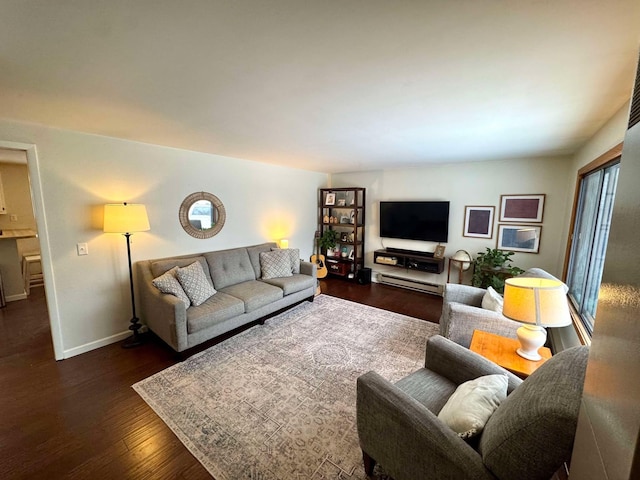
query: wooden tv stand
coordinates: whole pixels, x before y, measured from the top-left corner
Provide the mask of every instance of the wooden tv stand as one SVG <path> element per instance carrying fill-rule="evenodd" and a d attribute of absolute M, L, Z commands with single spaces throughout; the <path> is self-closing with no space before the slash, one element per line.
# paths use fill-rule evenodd
<path fill-rule="evenodd" d="M 374 263 L 381 265 L 390 266 L 411 270 L 415 270 L 429 273 L 438 274 L 443 272 L 445 263 L 444 258 L 434 258 L 433 255 L 427 252 L 421 252 L 408 250 L 394 249 L 381 249 L 374 251 Z"/>

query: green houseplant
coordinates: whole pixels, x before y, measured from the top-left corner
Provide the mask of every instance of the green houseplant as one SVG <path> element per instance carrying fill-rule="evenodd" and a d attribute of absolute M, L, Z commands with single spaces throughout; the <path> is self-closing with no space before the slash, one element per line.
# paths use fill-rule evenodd
<path fill-rule="evenodd" d="M 503 293 L 505 279 L 525 272 L 520 268 L 511 264 L 511 257 L 515 253 L 511 251 L 505 251 L 497 249 L 492 249 L 487 247 L 485 252 L 479 252 L 474 263 L 474 272 L 472 280 L 473 286 L 484 288 L 491 286 L 499 293 Z"/>
<path fill-rule="evenodd" d="M 330 229 L 326 229 L 323 233 L 321 237 L 319 238 L 318 243 L 322 251 L 327 251 L 328 249 L 332 249 L 336 246 L 339 236 L 338 232 Z"/>

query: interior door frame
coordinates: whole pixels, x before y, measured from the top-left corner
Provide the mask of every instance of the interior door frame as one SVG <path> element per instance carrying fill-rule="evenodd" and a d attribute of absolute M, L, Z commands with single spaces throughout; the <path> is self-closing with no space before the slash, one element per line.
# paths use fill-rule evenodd
<path fill-rule="evenodd" d="M 48 231 L 39 162 L 36 145 L 23 143 L 0 140 L 0 147 L 5 148 L 25 151 L 27 158 L 27 165 L 29 173 L 30 186 L 32 201 L 40 245 L 41 253 L 41 263 L 45 287 L 45 292 L 55 359 L 60 360 L 64 359 L 63 339 L 55 283 L 55 279 L 51 257 L 51 250 Z"/>

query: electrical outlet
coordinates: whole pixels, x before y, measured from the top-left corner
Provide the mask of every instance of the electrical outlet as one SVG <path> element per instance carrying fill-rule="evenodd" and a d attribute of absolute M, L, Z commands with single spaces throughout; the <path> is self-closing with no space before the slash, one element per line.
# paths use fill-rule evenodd
<path fill-rule="evenodd" d="M 77 246 L 77 255 L 79 256 L 88 255 L 88 247 L 87 243 L 78 243 Z"/>
<path fill-rule="evenodd" d="M 18 215 L 16 214 L 11 214 L 10 217 L 10 222 L 18 222 Z"/>

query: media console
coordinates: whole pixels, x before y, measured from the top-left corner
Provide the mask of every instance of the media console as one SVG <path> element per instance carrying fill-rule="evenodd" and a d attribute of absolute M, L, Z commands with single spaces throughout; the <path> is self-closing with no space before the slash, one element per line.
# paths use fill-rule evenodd
<path fill-rule="evenodd" d="M 403 273 L 398 270 L 398 274 L 391 273 L 393 269 L 380 272 L 378 275 L 378 282 L 385 284 L 407 288 L 437 295 L 442 295 L 444 290 L 444 285 L 438 282 L 430 281 L 426 278 L 420 275 L 420 272 L 431 274 L 441 274 L 444 270 L 444 259 L 434 258 L 432 253 L 397 249 L 383 249 L 374 251 L 374 263 L 380 265 L 391 267 L 395 267 L 409 271 L 416 272 L 411 275 L 407 273 L 403 277 Z"/>
<path fill-rule="evenodd" d="M 397 249 L 383 249 L 374 251 L 374 263 L 412 270 L 416 270 L 430 273 L 439 274 L 443 272 L 445 262 L 443 258 L 434 258 L 432 253 Z"/>

